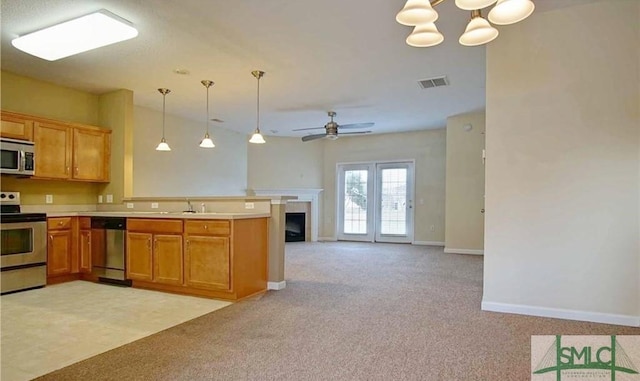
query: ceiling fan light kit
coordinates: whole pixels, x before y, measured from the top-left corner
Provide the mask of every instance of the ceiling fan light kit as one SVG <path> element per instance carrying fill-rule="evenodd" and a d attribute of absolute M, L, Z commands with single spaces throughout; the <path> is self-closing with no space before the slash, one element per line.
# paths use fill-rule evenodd
<path fill-rule="evenodd" d="M 497 38 L 499 32 L 489 22 L 500 25 L 509 25 L 523 20 L 533 13 L 535 6 L 532 0 L 494 0 L 455 0 L 456 6 L 461 9 L 471 11 L 471 18 L 464 32 L 459 39 L 459 43 L 465 46 L 472 46 L 483 45 Z M 438 45 L 444 40 L 444 36 L 437 30 L 435 22 L 439 17 L 434 7 L 446 0 L 408 0 L 396 16 L 396 21 L 403 25 L 414 26 L 412 33 L 407 37 L 406 42 L 409 46 L 418 47 L 428 47 Z M 497 4 L 490 10 L 488 15 L 489 21 L 483 18 L 481 14 L 481 9 L 488 7 L 495 3 Z"/>
<path fill-rule="evenodd" d="M 336 116 L 336 112 L 332 111 L 328 111 L 328 116 L 330 117 L 330 121 L 323 127 L 315 127 L 309 128 L 295 129 L 292 131 L 299 131 L 319 129 L 325 128 L 325 134 L 315 134 L 309 135 L 302 137 L 302 141 L 305 142 L 325 138 L 332 140 L 336 140 L 339 135 L 339 129 L 343 129 L 364 128 L 373 126 L 375 123 L 372 122 L 340 125 L 332 120 Z M 343 134 L 363 134 L 370 133 L 373 131 L 357 131 L 353 132 L 340 133 Z"/>

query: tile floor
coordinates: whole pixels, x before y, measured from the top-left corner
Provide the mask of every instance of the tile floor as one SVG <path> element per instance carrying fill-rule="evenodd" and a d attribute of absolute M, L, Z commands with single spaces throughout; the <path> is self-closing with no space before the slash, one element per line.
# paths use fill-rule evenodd
<path fill-rule="evenodd" d="M 79 281 L 75 281 L 0 297 L 0 380 L 5 381 L 18 381 L 29 380 L 85 359 L 227 306 L 232 303 L 222 301 Z"/>

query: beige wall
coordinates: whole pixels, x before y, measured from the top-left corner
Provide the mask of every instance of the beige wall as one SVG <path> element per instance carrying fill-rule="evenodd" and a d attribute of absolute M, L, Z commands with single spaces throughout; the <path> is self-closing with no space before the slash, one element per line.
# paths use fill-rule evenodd
<path fill-rule="evenodd" d="M 485 112 L 477 112 L 449 117 L 447 121 L 446 138 L 446 196 L 445 219 L 445 252 L 473 254 L 482 254 L 484 246 L 484 215 L 480 212 L 484 207 L 484 166 L 482 162 L 482 153 L 485 141 Z"/>
<path fill-rule="evenodd" d="M 22 113 L 69 122 L 73 122 L 92 125 L 99 125 L 98 113 L 99 105 L 99 99 L 96 95 L 38 80 L 21 76 L 3 70 L 1 74 L 2 109 Z"/>
<path fill-rule="evenodd" d="M 98 120 L 99 100 L 98 96 L 46 82 L 17 75 L 6 71 L 1 71 L 1 86 L 2 109 L 32 115 L 70 122 L 94 125 L 99 125 Z M 21 202 L 25 205 L 45 204 L 45 194 L 53 195 L 53 204 L 65 205 L 70 204 L 95 204 L 99 185 L 89 183 L 43 180 L 17 179 L 13 177 L 3 176 L 0 186 L 2 191 L 21 191 Z"/>
<path fill-rule="evenodd" d="M 140 107 L 134 107 L 133 160 L 133 195 L 141 197 L 169 197 L 246 195 L 247 173 L 247 146 L 248 136 L 220 128 L 210 127 L 210 133 L 216 147 L 211 150 L 198 147 L 205 131 L 204 121 L 200 122 L 166 115 L 165 137 L 173 151 L 167 152 L 154 151 L 162 136 L 162 112 Z"/>
<path fill-rule="evenodd" d="M 313 144 L 301 142 L 300 138 L 280 137 L 274 137 L 268 136 L 266 144 L 249 144 L 248 151 L 248 189 L 322 188 L 323 182 L 323 174 L 322 167 L 324 150 L 322 144 Z"/>
<path fill-rule="evenodd" d="M 574 318 L 589 320 L 605 320 L 640 325 L 640 244 L 639 240 L 640 190 L 639 162 L 640 139 L 639 92 L 640 74 L 640 1 L 611 0 L 541 13 L 522 23 L 512 26 L 495 41 L 487 46 L 486 224 L 483 308 L 504 307 L 535 314 L 564 315 L 575 313 Z"/>
<path fill-rule="evenodd" d="M 324 172 L 323 212 L 320 236 L 330 238 L 336 238 L 336 165 L 339 163 L 415 159 L 415 221 L 414 242 L 444 242 L 445 177 L 445 145 L 446 133 L 445 129 L 414 132 L 348 137 L 343 137 L 334 141 L 321 141 L 307 144 L 324 144 Z M 429 230 L 432 224 L 435 231 Z"/>

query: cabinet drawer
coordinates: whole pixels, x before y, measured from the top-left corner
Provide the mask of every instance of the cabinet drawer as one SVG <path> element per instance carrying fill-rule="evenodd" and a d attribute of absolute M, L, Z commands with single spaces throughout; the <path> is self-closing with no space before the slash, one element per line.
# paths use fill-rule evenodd
<path fill-rule="evenodd" d="M 185 233 L 189 234 L 212 235 L 230 235 L 230 221 L 226 220 L 189 220 L 185 222 Z"/>
<path fill-rule="evenodd" d="M 71 223 L 72 217 L 58 217 L 54 218 L 48 218 L 47 221 L 47 226 L 48 230 L 57 230 L 70 229 L 71 227 Z"/>
<path fill-rule="evenodd" d="M 147 219 L 127 218 L 127 230 L 130 231 L 146 232 L 151 233 L 176 233 L 181 234 L 183 231 L 183 220 L 161 219 Z"/>
<path fill-rule="evenodd" d="M 91 218 L 89 217 L 80 217 L 79 220 L 79 228 L 82 229 L 91 229 Z"/>

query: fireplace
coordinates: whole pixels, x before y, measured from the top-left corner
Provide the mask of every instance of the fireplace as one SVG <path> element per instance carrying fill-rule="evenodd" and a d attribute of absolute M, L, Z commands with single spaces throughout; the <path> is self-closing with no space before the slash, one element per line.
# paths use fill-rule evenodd
<path fill-rule="evenodd" d="M 285 242 L 302 242 L 306 241 L 306 226 L 305 228 L 306 213 L 298 213 L 300 212 L 291 213 L 287 212 L 285 215 Z"/>

